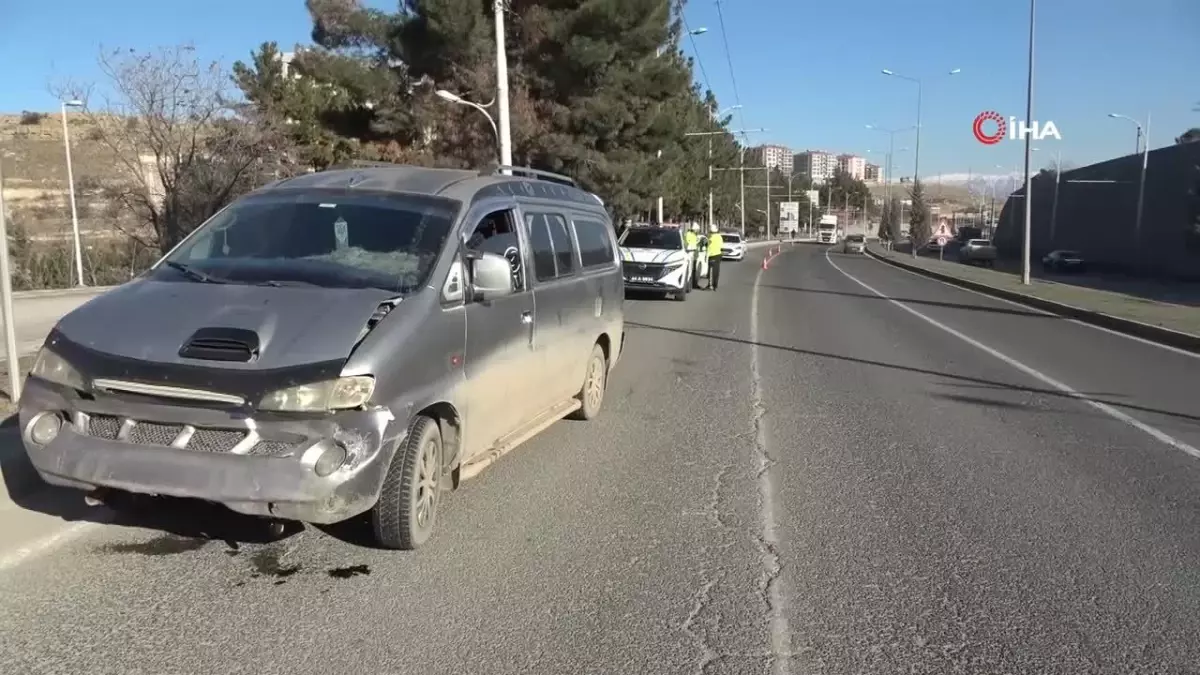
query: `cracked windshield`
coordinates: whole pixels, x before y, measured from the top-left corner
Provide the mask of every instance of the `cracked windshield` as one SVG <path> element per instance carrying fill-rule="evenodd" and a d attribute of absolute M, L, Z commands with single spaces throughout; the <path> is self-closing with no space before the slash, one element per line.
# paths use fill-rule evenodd
<path fill-rule="evenodd" d="M 283 0 L 183 2 L 51 0 L 0 6 L 0 315 L 5 325 L 0 399 L 0 674 L 199 674 L 1096 675 L 1200 674 L 1200 87 L 1200 3 L 1177 0 L 813 3 L 790 0 Z"/>

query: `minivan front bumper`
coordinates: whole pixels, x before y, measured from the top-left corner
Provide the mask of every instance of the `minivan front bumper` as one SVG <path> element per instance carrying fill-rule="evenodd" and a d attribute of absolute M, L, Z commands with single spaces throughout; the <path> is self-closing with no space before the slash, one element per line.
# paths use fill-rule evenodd
<path fill-rule="evenodd" d="M 84 490 L 108 488 L 143 494 L 201 499 L 222 504 L 239 513 L 324 524 L 342 521 L 369 510 L 377 501 L 390 460 L 406 429 L 406 420 L 398 422 L 387 408 L 350 411 L 306 418 L 253 416 L 213 408 L 137 402 L 107 396 L 86 400 L 63 388 L 32 377 L 27 380 L 18 408 L 22 441 L 33 466 L 48 484 Z M 34 424 L 46 416 L 57 416 L 62 424 L 53 439 L 40 444 L 34 441 Z M 320 468 L 326 475 L 318 475 L 318 461 L 328 453 L 346 460 L 330 471 L 328 459 Z"/>

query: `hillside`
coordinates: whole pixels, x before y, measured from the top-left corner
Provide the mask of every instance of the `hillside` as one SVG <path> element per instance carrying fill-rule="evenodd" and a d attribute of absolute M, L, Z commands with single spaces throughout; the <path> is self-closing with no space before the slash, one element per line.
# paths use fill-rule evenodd
<path fill-rule="evenodd" d="M 62 122 L 58 114 L 49 115 L 31 124 L 19 114 L 0 114 L 0 159 L 3 169 L 6 206 L 13 219 L 33 234 L 49 236 L 70 231 L 70 213 Z M 77 204 L 82 231 L 111 231 L 111 208 L 100 195 L 100 186 L 119 178 L 116 157 L 98 141 L 94 122 L 83 115 L 68 113 Z"/>

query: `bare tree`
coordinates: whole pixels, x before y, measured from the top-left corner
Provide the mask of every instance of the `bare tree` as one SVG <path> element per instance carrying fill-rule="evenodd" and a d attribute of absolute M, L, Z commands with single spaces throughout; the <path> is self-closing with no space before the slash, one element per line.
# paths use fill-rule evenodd
<path fill-rule="evenodd" d="M 114 155 L 119 175 L 108 182 L 108 196 L 132 216 L 133 226 L 118 226 L 139 242 L 165 252 L 236 196 L 271 178 L 289 173 L 285 136 L 228 95 L 232 78 L 218 63 L 202 64 L 189 44 L 139 52 L 133 49 L 101 50 L 98 64 L 107 81 L 102 89 L 112 92 L 99 107 L 88 100 L 92 88 L 69 84 L 58 88 L 60 94 L 85 101 L 84 111 L 95 127 L 94 137 Z"/>

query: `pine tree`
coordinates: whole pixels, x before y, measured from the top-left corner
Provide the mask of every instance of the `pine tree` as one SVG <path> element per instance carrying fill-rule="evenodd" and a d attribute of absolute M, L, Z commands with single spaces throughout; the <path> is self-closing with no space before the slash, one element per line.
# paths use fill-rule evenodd
<path fill-rule="evenodd" d="M 926 201 L 923 185 L 920 180 L 916 178 L 910 192 L 911 205 L 910 216 L 910 240 L 912 244 L 912 252 L 915 257 L 918 249 L 926 244 L 932 235 L 930 224 L 930 214 L 929 207 Z"/>

